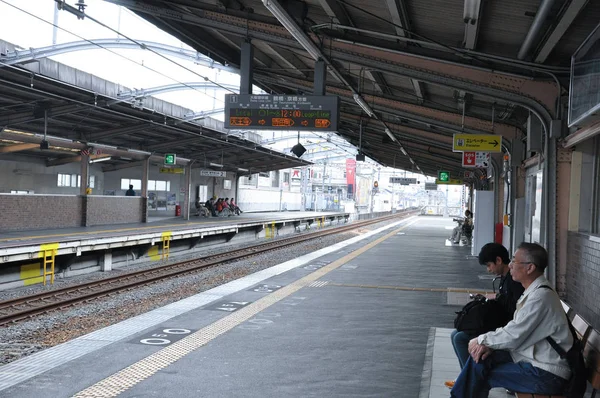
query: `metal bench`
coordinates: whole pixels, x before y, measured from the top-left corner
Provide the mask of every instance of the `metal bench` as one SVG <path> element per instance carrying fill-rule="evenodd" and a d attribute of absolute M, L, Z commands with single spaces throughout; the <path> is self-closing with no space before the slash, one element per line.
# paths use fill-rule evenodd
<path fill-rule="evenodd" d="M 600 333 L 584 321 L 578 314 L 572 316 L 571 321 L 579 337 L 582 341 L 584 345 L 584 356 L 588 371 L 588 381 L 592 388 L 592 393 L 591 398 L 595 398 L 597 392 L 600 388 Z M 566 398 L 562 395 L 545 395 L 526 393 L 520 393 L 516 392 L 516 398 Z M 572 309 L 567 304 L 563 302 L 563 307 L 568 316 L 571 318 Z"/>

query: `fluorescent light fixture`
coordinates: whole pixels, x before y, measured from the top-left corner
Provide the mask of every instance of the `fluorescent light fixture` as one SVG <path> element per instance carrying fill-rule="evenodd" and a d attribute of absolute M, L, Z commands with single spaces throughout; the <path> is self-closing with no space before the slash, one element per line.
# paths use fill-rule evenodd
<path fill-rule="evenodd" d="M 396 138 L 395 137 L 392 133 L 390 129 L 386 127 L 385 130 L 385 132 L 390 138 L 393 142 L 396 142 Z"/>
<path fill-rule="evenodd" d="M 296 23 L 276 0 L 262 0 L 264 5 L 273 15 L 304 48 L 314 59 L 324 58 L 321 52 L 308 36 L 300 29 Z"/>
<path fill-rule="evenodd" d="M 109 156 L 107 157 L 103 157 L 90 160 L 89 163 L 96 163 L 106 161 L 111 159 L 113 157 Z"/>
<path fill-rule="evenodd" d="M 415 163 L 413 159 L 411 158 L 409 158 L 411 163 L 414 165 Z"/>
<path fill-rule="evenodd" d="M 248 172 L 250 170 L 243 168 L 239 168 L 238 166 L 237 170 L 240 171 L 244 172 Z"/>
<path fill-rule="evenodd" d="M 374 112 L 361 96 L 357 93 L 356 92 L 353 96 L 353 97 L 355 101 L 363 110 L 369 117 L 373 117 L 374 116 Z"/>
<path fill-rule="evenodd" d="M 222 168 L 223 166 L 222 164 L 214 163 L 210 162 L 212 163 L 209 163 L 210 166 L 215 167 Z"/>
<path fill-rule="evenodd" d="M 408 156 L 407 152 L 402 146 L 401 148 L 401 152 L 406 156 Z"/>
<path fill-rule="evenodd" d="M 469 23 L 473 24 L 477 23 L 480 11 L 481 0 L 464 0 L 463 19 L 465 23 Z"/>

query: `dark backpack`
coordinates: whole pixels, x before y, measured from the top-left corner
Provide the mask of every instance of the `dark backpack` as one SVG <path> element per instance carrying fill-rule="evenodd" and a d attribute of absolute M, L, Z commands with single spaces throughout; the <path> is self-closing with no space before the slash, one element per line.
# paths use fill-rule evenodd
<path fill-rule="evenodd" d="M 559 346 L 553 338 L 549 336 L 546 339 L 551 345 L 555 351 L 559 354 L 562 359 L 566 359 L 569 365 L 572 374 L 563 392 L 566 398 L 583 398 L 585 394 L 587 386 L 587 371 L 585 361 L 583 355 L 583 343 L 577 336 L 576 332 L 567 316 L 569 328 L 573 337 L 573 344 L 567 353 L 563 348 Z M 550 286 L 542 285 L 538 288 L 544 288 L 553 290 Z"/>
<path fill-rule="evenodd" d="M 496 329 L 505 325 L 508 321 L 506 312 L 500 303 L 495 300 L 488 300 L 482 296 L 475 298 L 464 306 L 461 311 L 456 312 L 457 315 L 454 321 L 454 327 L 459 331 L 465 332 L 470 335 L 479 335 Z"/>

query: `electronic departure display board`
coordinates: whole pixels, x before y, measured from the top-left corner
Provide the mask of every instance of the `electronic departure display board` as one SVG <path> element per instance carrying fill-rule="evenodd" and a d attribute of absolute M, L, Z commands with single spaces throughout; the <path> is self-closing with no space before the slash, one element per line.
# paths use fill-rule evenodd
<path fill-rule="evenodd" d="M 225 128 L 230 129 L 263 130 L 300 130 L 323 131 L 337 131 L 339 116 L 339 97 L 335 96 L 274 95 L 228 94 L 225 97 Z"/>

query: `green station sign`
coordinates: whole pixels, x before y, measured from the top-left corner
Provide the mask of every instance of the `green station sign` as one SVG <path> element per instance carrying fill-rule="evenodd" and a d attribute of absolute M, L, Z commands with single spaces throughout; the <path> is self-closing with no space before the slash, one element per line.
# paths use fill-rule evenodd
<path fill-rule="evenodd" d="M 176 163 L 176 154 L 171 154 L 167 153 L 169 154 L 165 154 L 164 160 L 164 164 L 167 165 L 175 165 Z"/>

